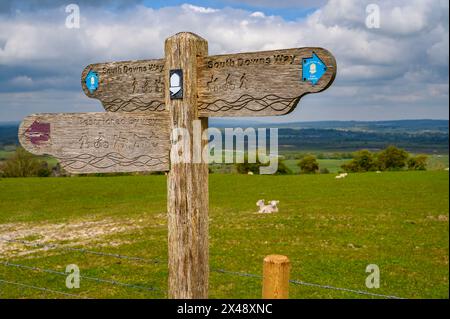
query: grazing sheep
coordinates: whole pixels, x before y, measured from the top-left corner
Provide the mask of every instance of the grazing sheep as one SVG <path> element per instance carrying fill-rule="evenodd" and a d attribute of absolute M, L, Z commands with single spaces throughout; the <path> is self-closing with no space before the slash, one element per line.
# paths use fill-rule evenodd
<path fill-rule="evenodd" d="M 275 212 L 274 209 L 275 208 L 271 205 L 266 205 L 264 199 L 262 199 L 257 201 L 256 205 L 260 207 L 259 212 L 260 213 L 271 213 Z"/>

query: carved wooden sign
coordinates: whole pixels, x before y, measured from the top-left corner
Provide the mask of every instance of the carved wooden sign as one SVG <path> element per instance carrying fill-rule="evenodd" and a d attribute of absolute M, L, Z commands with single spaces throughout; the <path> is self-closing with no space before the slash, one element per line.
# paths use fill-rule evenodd
<path fill-rule="evenodd" d="M 106 111 L 115 112 L 151 112 L 164 110 L 164 59 L 157 60 L 128 61 L 93 64 L 87 66 L 83 71 L 81 77 L 81 82 L 83 90 L 88 97 L 99 99 L 102 103 Z"/>
<path fill-rule="evenodd" d="M 299 48 L 291 49 L 199 57 L 197 63 L 198 110 L 200 117 L 247 116 L 270 116 L 287 114 L 297 106 L 301 97 L 309 93 L 316 93 L 324 90 L 332 84 L 336 74 L 336 61 L 331 53 L 321 48 Z M 164 70 L 164 59 L 150 60 L 93 64 L 85 68 L 82 74 L 82 84 L 84 92 L 90 97 L 100 99 L 106 111 L 139 112 L 164 111 L 164 77 L 172 79 L 173 75 L 168 73 L 180 70 Z"/>
<path fill-rule="evenodd" d="M 221 116 L 270 116 L 287 114 L 295 108 L 302 96 L 309 93 L 316 93 L 322 91 L 331 85 L 336 75 L 336 63 L 334 58 L 327 50 L 320 48 L 301 48 L 293 49 L 211 56 L 199 58 L 198 103 L 199 115 L 204 117 Z M 322 73 L 317 81 L 312 81 L 304 75 L 311 70 L 315 74 Z M 315 55 L 320 59 L 315 63 L 308 63 Z M 308 70 L 304 69 L 304 65 L 308 66 Z"/>
<path fill-rule="evenodd" d="M 146 114 L 82 113 L 48 114 L 36 114 L 26 117 L 19 127 L 19 140 L 23 147 L 31 153 L 39 155 L 47 154 L 56 157 L 60 162 L 63 168 L 69 172 L 74 173 L 152 171 L 167 171 L 169 167 L 169 153 L 170 149 L 169 134 L 169 116 L 164 112 L 150 115 Z"/>

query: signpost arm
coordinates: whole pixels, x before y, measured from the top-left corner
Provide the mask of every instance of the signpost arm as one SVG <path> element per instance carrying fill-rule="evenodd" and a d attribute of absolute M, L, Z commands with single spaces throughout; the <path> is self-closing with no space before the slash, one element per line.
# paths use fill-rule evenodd
<path fill-rule="evenodd" d="M 180 157 L 182 162 L 175 163 L 171 155 L 171 167 L 168 176 L 168 236 L 169 298 L 208 298 L 208 292 L 209 258 L 208 241 L 208 164 L 203 162 L 193 164 L 192 157 L 194 150 L 193 144 L 198 143 L 205 146 L 208 141 L 200 141 L 201 137 L 194 135 L 193 121 L 198 120 L 197 99 L 197 56 L 207 56 L 207 41 L 192 33 L 183 32 L 166 39 L 165 46 L 165 103 L 170 115 L 171 129 L 178 128 L 185 128 L 189 134 L 189 151 L 184 150 Z M 177 97 L 171 96 L 169 88 L 171 84 L 169 77 L 172 70 L 182 70 L 182 92 L 177 92 Z M 207 118 L 200 119 L 202 132 L 208 126 Z"/>

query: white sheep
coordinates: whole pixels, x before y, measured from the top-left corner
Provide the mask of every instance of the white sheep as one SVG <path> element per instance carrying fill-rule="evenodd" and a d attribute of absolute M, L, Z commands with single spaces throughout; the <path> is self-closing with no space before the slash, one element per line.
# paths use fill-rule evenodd
<path fill-rule="evenodd" d="M 277 203 L 275 203 L 275 206 L 271 205 L 273 204 L 266 205 L 264 199 L 262 199 L 257 201 L 256 205 L 260 207 L 259 212 L 260 213 L 272 213 L 278 211 L 278 209 L 276 206 Z M 279 201 L 271 201 L 273 202 L 277 202 Z"/>
<path fill-rule="evenodd" d="M 347 173 L 342 173 L 338 175 L 334 178 L 339 179 L 344 178 L 349 174 Z"/>

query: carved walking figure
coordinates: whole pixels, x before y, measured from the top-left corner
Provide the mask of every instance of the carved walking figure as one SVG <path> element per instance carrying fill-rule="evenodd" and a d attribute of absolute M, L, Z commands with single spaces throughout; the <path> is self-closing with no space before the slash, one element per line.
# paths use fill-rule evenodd
<path fill-rule="evenodd" d="M 246 76 L 246 73 L 244 73 L 240 78 L 240 84 L 239 88 L 241 88 L 248 89 L 248 88 L 247 84 L 248 80 Z"/>

